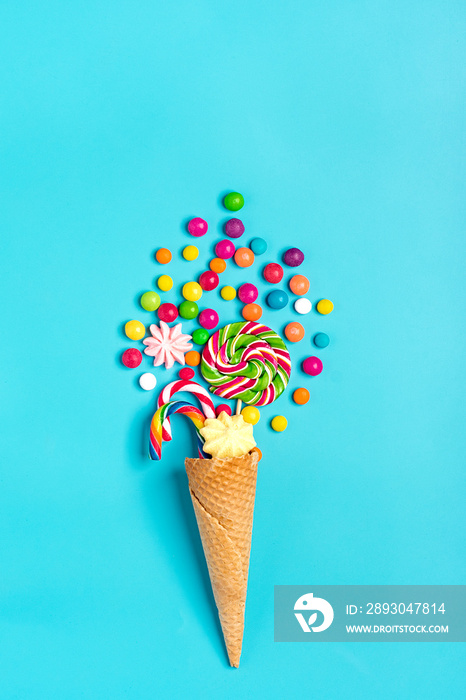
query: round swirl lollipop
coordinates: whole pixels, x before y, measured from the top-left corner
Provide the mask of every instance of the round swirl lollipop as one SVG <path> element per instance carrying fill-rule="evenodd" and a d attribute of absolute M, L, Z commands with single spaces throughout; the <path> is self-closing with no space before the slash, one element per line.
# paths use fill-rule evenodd
<path fill-rule="evenodd" d="M 290 356 L 284 342 L 277 333 L 265 325 L 254 322 L 240 322 L 227 325 L 213 334 L 204 348 L 201 364 L 201 371 L 204 378 L 210 385 L 210 391 L 223 398 L 230 399 L 239 399 L 247 404 L 266 405 L 277 399 L 285 389 L 289 379 L 291 368 Z"/>

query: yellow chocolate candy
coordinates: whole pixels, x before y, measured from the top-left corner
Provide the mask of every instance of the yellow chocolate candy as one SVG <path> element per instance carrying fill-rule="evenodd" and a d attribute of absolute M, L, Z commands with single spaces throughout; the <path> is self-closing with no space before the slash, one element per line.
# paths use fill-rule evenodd
<path fill-rule="evenodd" d="M 146 332 L 145 326 L 137 320 L 130 320 L 125 325 L 125 335 L 132 340 L 139 340 L 143 338 Z"/>
<path fill-rule="evenodd" d="M 184 258 L 189 261 L 193 261 L 193 260 L 197 259 L 198 255 L 199 255 L 199 251 L 197 247 L 193 245 L 189 245 L 184 248 L 182 253 Z"/>
<path fill-rule="evenodd" d="M 185 299 L 189 301 L 196 302 L 202 297 L 202 289 L 200 285 L 196 282 L 192 281 L 192 282 L 185 283 L 182 289 L 182 294 Z"/>
<path fill-rule="evenodd" d="M 169 291 L 173 286 L 173 282 L 172 278 L 168 275 L 162 275 L 158 278 L 157 283 L 158 287 L 163 291 Z"/>
<path fill-rule="evenodd" d="M 230 286 L 224 286 L 221 290 L 221 295 L 224 300 L 233 300 L 236 296 L 236 291 L 234 287 Z"/>
<path fill-rule="evenodd" d="M 241 414 L 243 417 L 245 422 L 253 425 L 257 424 L 260 419 L 260 413 L 259 409 L 254 406 L 247 406 L 241 410 Z"/>
<path fill-rule="evenodd" d="M 331 313 L 334 307 L 333 303 L 329 300 L 327 299 L 323 299 L 318 302 L 316 307 L 318 312 L 323 315 L 327 315 Z"/>
<path fill-rule="evenodd" d="M 278 432 L 282 432 L 286 429 L 288 424 L 287 419 L 283 416 L 275 416 L 272 420 L 271 422 L 271 426 L 274 431 Z"/>

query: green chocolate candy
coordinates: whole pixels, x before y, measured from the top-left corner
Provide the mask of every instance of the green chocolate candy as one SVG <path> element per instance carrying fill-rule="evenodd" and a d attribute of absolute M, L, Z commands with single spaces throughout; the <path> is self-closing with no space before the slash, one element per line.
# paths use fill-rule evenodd
<path fill-rule="evenodd" d="M 160 305 L 161 301 L 160 297 L 156 292 L 152 291 L 148 291 L 141 296 L 140 303 L 142 308 L 147 311 L 155 311 Z"/>
<path fill-rule="evenodd" d="M 202 345 L 206 343 L 208 341 L 209 337 L 209 333 L 207 330 L 203 329 L 199 329 L 195 330 L 192 335 L 193 342 L 198 345 Z"/>
<path fill-rule="evenodd" d="M 179 313 L 182 318 L 189 320 L 194 319 L 198 315 L 199 311 L 198 305 L 194 302 L 188 301 L 187 300 L 182 302 L 179 306 Z"/>
<path fill-rule="evenodd" d="M 225 208 L 231 211 L 238 211 L 243 207 L 244 203 L 244 198 L 240 193 L 236 192 L 231 192 L 225 196 L 224 200 L 224 204 Z"/>

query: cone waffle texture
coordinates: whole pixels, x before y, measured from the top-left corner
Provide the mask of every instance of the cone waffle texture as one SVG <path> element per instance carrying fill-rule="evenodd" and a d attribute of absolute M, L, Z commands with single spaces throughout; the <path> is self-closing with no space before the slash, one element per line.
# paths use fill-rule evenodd
<path fill-rule="evenodd" d="M 186 459 L 185 463 L 191 496 L 203 546 L 229 659 L 232 666 L 238 667 L 241 653 L 244 625 L 244 618 L 256 485 L 258 454 L 254 452 L 240 457 L 225 459 Z"/>

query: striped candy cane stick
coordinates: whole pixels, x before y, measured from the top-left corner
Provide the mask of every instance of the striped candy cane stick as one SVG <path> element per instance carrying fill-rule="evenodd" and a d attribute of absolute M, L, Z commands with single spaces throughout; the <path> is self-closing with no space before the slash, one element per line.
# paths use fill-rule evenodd
<path fill-rule="evenodd" d="M 173 396 L 178 392 L 187 392 L 193 394 L 200 402 L 202 412 L 206 418 L 216 418 L 214 405 L 208 391 L 198 383 L 187 380 L 176 380 L 166 385 L 159 394 L 157 405 L 158 408 L 172 400 Z M 172 437 L 169 413 L 165 418 L 162 425 L 162 435 L 163 441 L 170 441 Z"/>
<path fill-rule="evenodd" d="M 173 401 L 165 404 L 158 408 L 152 419 L 150 429 L 149 454 L 151 459 L 158 461 L 161 459 L 162 444 L 162 427 L 163 423 L 168 417 L 174 413 L 186 415 L 191 420 L 195 427 L 197 438 L 198 451 L 201 458 L 209 457 L 203 450 L 204 440 L 199 431 L 203 426 L 205 421 L 205 417 L 199 409 L 188 402 L 180 401 Z"/>

